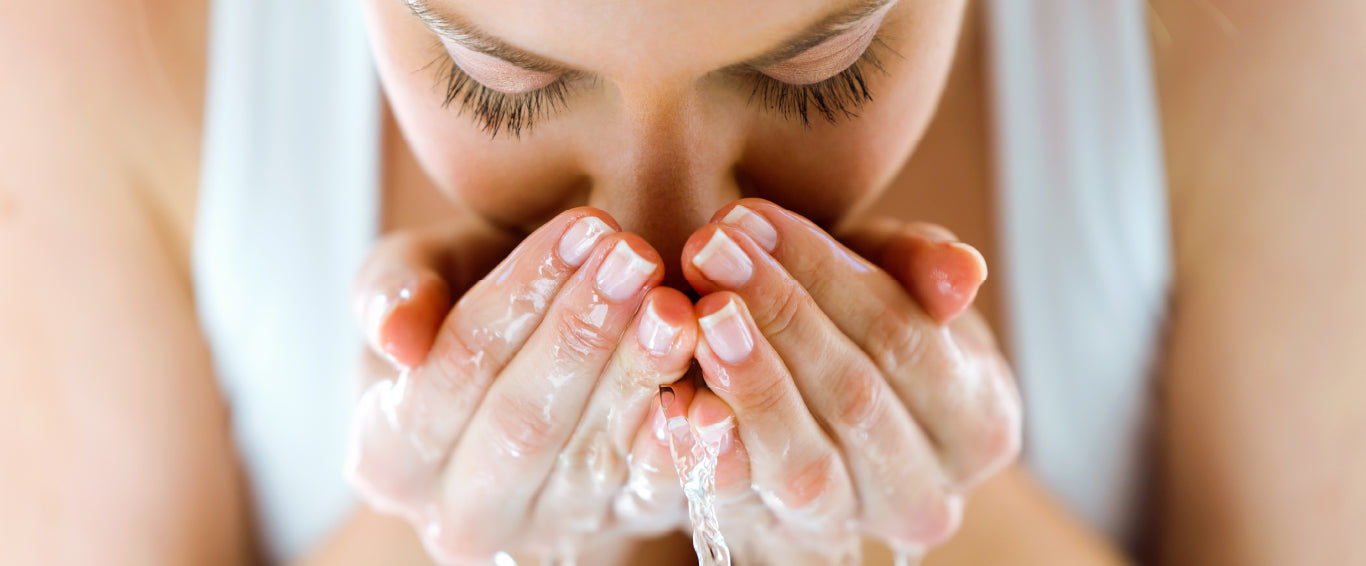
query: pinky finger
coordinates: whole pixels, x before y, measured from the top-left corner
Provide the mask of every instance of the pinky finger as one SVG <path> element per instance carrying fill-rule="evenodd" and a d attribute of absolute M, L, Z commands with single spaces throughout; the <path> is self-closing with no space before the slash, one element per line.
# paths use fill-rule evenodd
<path fill-rule="evenodd" d="M 701 388 L 696 393 L 688 410 L 688 419 L 696 441 L 715 447 L 717 458 L 714 481 L 717 504 L 725 506 L 758 501 L 751 483 L 749 457 L 739 437 L 734 413 L 725 402 L 709 389 Z"/>
<path fill-rule="evenodd" d="M 686 409 L 695 393 L 692 376 L 687 376 L 664 389 L 652 399 L 644 425 L 637 431 L 628 460 L 627 480 L 622 492 L 617 495 L 613 507 L 616 517 L 630 523 L 636 532 L 661 533 L 677 528 L 686 523 L 683 494 L 670 451 L 667 410 L 676 416 Z"/>

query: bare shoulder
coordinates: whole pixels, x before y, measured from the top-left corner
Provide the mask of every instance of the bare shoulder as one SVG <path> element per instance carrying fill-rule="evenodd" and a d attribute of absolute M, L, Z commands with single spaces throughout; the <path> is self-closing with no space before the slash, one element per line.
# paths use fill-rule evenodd
<path fill-rule="evenodd" d="M 1155 49 L 1171 186 L 1177 274 L 1175 309 L 1164 389 L 1163 514 L 1159 522 L 1168 563 L 1359 563 L 1366 559 L 1350 535 L 1366 530 L 1366 437 L 1359 435 L 1366 422 L 1366 290 L 1366 122 L 1366 34 L 1361 33 L 1366 4 L 1356 0 L 1319 0 L 1290 3 L 1267 0 L 1154 0 Z"/>
<path fill-rule="evenodd" d="M 49 103 L 92 103 L 101 98 L 131 110 L 151 108 L 164 100 L 146 99 L 148 95 L 173 97 L 177 104 L 197 104 L 202 89 L 208 9 L 208 0 L 74 0 L 59 2 L 32 2 L 5 0 L 0 5 L 0 64 L 20 88 L 5 88 L 7 99 L 42 102 L 32 95 L 47 95 Z"/>
<path fill-rule="evenodd" d="M 58 2 L 0 1 L 0 73 L 5 82 L 0 97 L 0 162 L 10 191 L 37 185 L 65 184 L 70 187 L 109 187 L 112 181 L 137 190 L 174 236 L 185 236 L 192 213 L 202 111 L 208 0 L 74 0 Z"/>

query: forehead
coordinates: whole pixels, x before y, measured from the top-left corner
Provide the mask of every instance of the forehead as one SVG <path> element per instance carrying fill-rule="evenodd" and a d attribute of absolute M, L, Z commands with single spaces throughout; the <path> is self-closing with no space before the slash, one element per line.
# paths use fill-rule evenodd
<path fill-rule="evenodd" d="M 730 65 L 764 53 L 821 18 L 851 5 L 851 0 L 432 0 L 434 4 L 445 6 L 484 31 L 518 47 L 591 72 L 609 76 L 672 73 L 699 73 Z"/>

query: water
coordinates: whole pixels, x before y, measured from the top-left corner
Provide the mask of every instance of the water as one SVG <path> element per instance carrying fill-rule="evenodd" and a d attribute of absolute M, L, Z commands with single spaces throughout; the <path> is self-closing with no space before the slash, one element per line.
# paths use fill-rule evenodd
<path fill-rule="evenodd" d="M 670 448 L 688 504 L 690 521 L 693 528 L 693 545 L 699 560 L 699 566 L 731 566 L 730 551 L 720 530 L 715 505 L 715 474 L 719 451 L 719 446 L 695 440 L 685 416 L 669 418 Z"/>
<path fill-rule="evenodd" d="M 919 549 L 892 541 L 888 541 L 887 544 L 894 554 L 894 566 L 919 566 L 924 553 Z"/>

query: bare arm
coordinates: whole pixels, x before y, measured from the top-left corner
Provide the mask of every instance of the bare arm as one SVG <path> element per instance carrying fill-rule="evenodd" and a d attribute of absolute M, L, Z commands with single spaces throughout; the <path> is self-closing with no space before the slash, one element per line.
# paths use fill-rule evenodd
<path fill-rule="evenodd" d="M 194 148 L 173 149 L 165 134 L 179 127 L 146 111 L 168 100 L 168 90 L 142 89 L 158 73 L 134 38 L 147 21 L 132 2 L 78 2 L 68 3 L 0 3 L 0 125 L 0 293 L 0 413 L 6 416 L 0 431 L 0 502 L 0 545 L 8 562 L 35 564 L 227 564 L 247 561 L 246 516 L 228 432 L 227 413 L 214 384 L 207 353 L 196 326 L 183 255 L 161 188 L 179 172 L 192 171 L 193 161 L 176 161 Z M 159 154 L 167 167 L 144 170 L 142 155 Z"/>
<path fill-rule="evenodd" d="M 1164 564 L 1353 564 L 1366 562 L 1359 535 L 1366 531 L 1366 312 L 1366 132 L 1366 45 L 1361 30 L 1366 4 L 1353 0 L 1322 0 L 1289 4 L 1264 0 L 1154 1 L 1172 41 L 1158 52 L 1173 192 L 1179 282 L 1165 395 L 1162 512 L 1159 520 Z"/>

